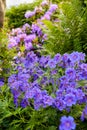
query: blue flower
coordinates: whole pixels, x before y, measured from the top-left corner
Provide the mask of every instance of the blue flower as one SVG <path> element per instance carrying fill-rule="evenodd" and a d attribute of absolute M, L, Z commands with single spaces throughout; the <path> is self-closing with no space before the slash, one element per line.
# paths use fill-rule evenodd
<path fill-rule="evenodd" d="M 47 95 L 43 96 L 43 105 L 44 103 L 43 107 L 50 106 L 52 106 L 54 101 L 54 99 L 50 96 Z"/>
<path fill-rule="evenodd" d="M 55 63 L 54 59 L 52 59 L 48 61 L 48 66 L 51 68 L 55 68 L 56 66 L 56 61 Z"/>
<path fill-rule="evenodd" d="M 30 50 L 34 47 L 33 46 L 31 42 L 27 43 L 25 43 L 25 48 L 26 50 Z"/>
<path fill-rule="evenodd" d="M 75 121 L 74 123 L 74 118 L 70 116 L 66 117 L 67 116 L 63 116 L 62 118 L 61 116 L 61 121 L 60 119 L 61 123 L 59 127 L 59 130 L 75 130 L 76 126 Z"/>
<path fill-rule="evenodd" d="M 58 52 L 54 57 L 54 59 L 56 62 L 57 63 L 61 62 L 62 58 L 60 54 Z"/>
<path fill-rule="evenodd" d="M 55 12 L 57 10 L 58 6 L 55 4 L 51 4 L 49 10 L 51 12 Z"/>
<path fill-rule="evenodd" d="M 67 68 L 65 72 L 66 75 L 68 79 L 72 80 L 76 78 L 76 72 L 74 68 Z"/>
<path fill-rule="evenodd" d="M 32 33 L 34 33 L 38 35 L 40 38 L 43 34 L 43 33 L 40 27 L 36 24 L 32 24 Z"/>
<path fill-rule="evenodd" d="M 65 100 L 64 102 L 61 98 L 60 100 L 58 96 L 55 100 L 54 104 L 56 108 L 60 110 L 61 111 L 65 109 L 66 107 L 66 105 Z"/>
<path fill-rule="evenodd" d="M 20 104 L 22 108 L 23 107 L 24 108 L 28 106 L 29 105 L 29 101 L 27 99 L 23 99 Z"/>
<path fill-rule="evenodd" d="M 25 43 L 27 43 L 31 42 L 36 39 L 36 35 L 34 34 L 30 34 L 29 36 L 28 34 L 24 40 Z"/>
<path fill-rule="evenodd" d="M 78 62 L 76 63 L 80 62 L 80 57 L 79 52 L 74 52 L 70 54 L 70 60 L 74 63 L 75 63 Z"/>
<path fill-rule="evenodd" d="M 66 105 L 72 107 L 70 106 L 75 105 L 77 100 L 74 94 L 70 93 L 71 94 L 66 94 L 64 100 L 66 104 Z"/>
<path fill-rule="evenodd" d="M 34 11 L 27 11 L 25 14 L 25 18 L 30 18 L 35 15 L 36 12 Z"/>
<path fill-rule="evenodd" d="M 82 63 L 80 66 L 80 68 L 86 72 L 87 72 L 87 64 L 86 63 Z"/>

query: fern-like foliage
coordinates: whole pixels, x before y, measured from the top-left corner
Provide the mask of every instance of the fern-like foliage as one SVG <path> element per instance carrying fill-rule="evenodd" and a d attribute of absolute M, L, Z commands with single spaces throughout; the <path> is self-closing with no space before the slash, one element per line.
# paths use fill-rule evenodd
<path fill-rule="evenodd" d="M 44 21 L 44 22 L 48 29 L 45 31 L 48 35 L 48 41 L 45 43 L 48 43 L 44 45 L 48 52 L 56 53 L 60 52 L 62 54 L 67 52 L 69 53 L 73 51 L 82 51 L 86 53 L 87 55 L 87 16 L 86 18 L 87 14 L 86 2 L 84 7 L 82 1 L 78 0 L 69 0 L 71 1 L 66 0 L 58 3 L 59 11 L 56 15 L 53 15 L 60 21 L 56 22 L 54 20 L 54 24 L 51 23 L 53 22 Z M 56 2 L 55 0 L 54 2 Z"/>

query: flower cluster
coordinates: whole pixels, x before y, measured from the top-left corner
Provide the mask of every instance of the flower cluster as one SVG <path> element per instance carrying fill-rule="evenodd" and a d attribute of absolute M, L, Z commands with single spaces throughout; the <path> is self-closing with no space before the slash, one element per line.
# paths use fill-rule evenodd
<path fill-rule="evenodd" d="M 43 1 L 40 6 L 41 7 L 37 7 L 32 11 L 28 11 L 25 13 L 25 17 L 27 18 L 31 18 L 35 16 L 36 14 L 39 15 L 41 11 L 41 13 L 40 18 L 35 18 L 34 23 L 33 21 L 31 25 L 27 24 L 29 23 L 24 24 L 21 28 L 13 29 L 12 30 L 12 31 L 9 36 L 9 43 L 8 47 L 10 48 L 15 47 L 19 49 L 20 49 L 21 46 L 23 46 L 25 50 L 31 50 L 32 48 L 37 46 L 37 44 L 40 45 L 42 45 L 47 38 L 47 36 L 42 30 L 40 26 L 42 26 L 42 25 L 46 28 L 42 21 L 42 20 L 46 19 L 47 20 L 51 20 L 51 16 L 56 12 L 57 8 L 58 8 L 56 4 L 51 4 L 46 1 Z M 47 5 L 49 7 L 47 11 L 44 10 L 44 7 Z"/>
<path fill-rule="evenodd" d="M 31 25 L 27 23 L 22 26 L 21 28 L 13 29 L 9 36 L 9 43 L 8 47 L 10 48 L 15 47 L 19 51 L 16 57 L 14 57 L 14 63 L 12 62 L 13 64 L 15 73 L 11 75 L 8 79 L 8 85 L 10 88 L 11 92 L 13 96 L 15 106 L 18 107 L 26 108 L 28 106 L 33 107 L 33 109 L 38 110 L 41 108 L 44 108 L 51 107 L 56 110 L 62 112 L 67 111 L 65 112 L 70 112 L 73 108 L 75 106 L 78 104 L 84 106 L 86 106 L 85 107 L 82 112 L 81 119 L 82 120 L 87 117 L 87 92 L 86 94 L 87 89 L 87 85 L 83 84 L 85 85 L 80 84 L 81 81 L 87 81 L 87 65 L 85 62 L 85 54 L 81 52 L 73 52 L 70 54 L 66 53 L 62 55 L 58 53 L 53 57 L 49 55 L 39 55 L 39 56 L 33 51 L 34 47 L 39 47 L 36 45 L 40 45 L 42 46 L 44 42 L 47 38 L 47 35 L 42 31 L 41 26 L 46 27 L 43 22 L 43 20 L 52 20 L 52 17 L 58 8 L 58 6 L 49 2 L 45 0 L 41 3 L 40 7 L 36 7 L 33 11 L 28 11 L 25 13 L 25 17 L 31 19 L 29 20 L 35 19 L 35 17 L 38 13 L 40 16 L 40 18 L 37 18 Z M 60 122 L 59 130 L 71 130 L 76 128 L 76 125 L 74 121 L 74 118 L 70 116 L 66 117 L 67 116 L 62 116 Z M 1 79 L 0 81 L 0 85 L 1 87 L 4 83 Z M 58 22 L 57 18 L 53 21 Z M 21 45 L 23 50 L 21 53 Z"/>
<path fill-rule="evenodd" d="M 16 107 L 21 106 L 24 108 L 28 106 L 35 107 L 33 108 L 37 110 L 40 109 L 42 107 L 44 108 L 50 106 L 61 111 L 69 109 L 67 108 L 72 109 L 73 105 L 86 103 L 87 97 L 83 89 L 84 88 L 79 85 L 79 81 L 86 80 L 87 80 L 87 68 L 86 70 L 87 65 L 84 63 L 83 62 L 85 59 L 85 54 L 80 52 L 74 52 L 70 54 L 67 54 L 67 53 L 63 55 L 57 54 L 52 58 L 48 55 L 49 56 L 43 56 L 39 57 L 32 51 L 27 53 L 26 57 L 17 57 L 16 59 L 16 63 L 15 70 L 17 70 L 17 73 L 10 76 L 8 80 L 8 84 L 10 88 L 14 98 L 14 102 L 16 106 Z M 64 121 L 60 126 L 60 130 L 62 130 L 62 126 L 63 127 L 67 126 L 67 129 L 68 130 L 74 129 L 75 127 L 74 123 L 70 124 L 73 119 L 69 117 L 69 118 L 65 120 L 65 126 L 63 126 Z M 68 120 L 70 119 L 71 121 L 69 122 Z M 66 130 L 64 127 L 63 130 Z M 71 128 L 68 129 L 68 126 L 69 127 Z M 62 118 L 61 121 L 62 123 Z"/>

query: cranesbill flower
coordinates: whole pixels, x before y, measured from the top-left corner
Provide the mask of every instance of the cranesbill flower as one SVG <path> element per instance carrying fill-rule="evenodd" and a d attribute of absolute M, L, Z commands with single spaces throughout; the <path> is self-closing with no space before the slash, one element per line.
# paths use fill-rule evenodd
<path fill-rule="evenodd" d="M 38 35 L 40 38 L 43 34 L 43 33 L 40 27 L 36 24 L 32 24 L 32 28 L 30 29 L 32 29 L 32 33 L 34 33 Z"/>
<path fill-rule="evenodd" d="M 42 102 L 40 100 L 38 101 L 35 100 L 34 103 L 34 108 L 35 110 L 39 110 L 41 106 L 42 107 L 43 106 Z"/>
<path fill-rule="evenodd" d="M 51 4 L 49 10 L 49 11 L 53 13 L 54 12 L 57 10 L 58 6 L 55 4 Z"/>
<path fill-rule="evenodd" d="M 11 37 L 13 38 L 10 38 L 8 46 L 9 50 L 10 49 L 13 47 L 17 46 L 20 41 L 19 41 L 15 38 Z"/>
<path fill-rule="evenodd" d="M 66 117 L 67 116 L 63 116 L 62 118 L 61 116 L 61 121 L 60 119 L 61 123 L 59 127 L 59 130 L 75 130 L 76 126 L 75 121 L 74 123 L 74 118 L 70 116 Z"/>
<path fill-rule="evenodd" d="M 86 63 L 82 63 L 80 66 L 80 68 L 86 72 L 87 72 L 87 64 Z"/>
<path fill-rule="evenodd" d="M 25 14 L 25 18 L 30 18 L 35 15 L 36 12 L 34 11 L 27 11 Z"/>
<path fill-rule="evenodd" d="M 12 74 L 8 79 L 8 84 L 9 86 L 17 80 L 17 75 L 16 74 Z"/>
<path fill-rule="evenodd" d="M 19 42 L 25 41 L 23 40 L 25 39 L 27 35 L 24 33 L 17 35 L 17 38 L 19 38 Z"/>
<path fill-rule="evenodd" d="M 67 53 L 63 54 L 62 58 L 63 62 L 67 62 L 69 59 L 69 55 L 70 54 Z"/>
<path fill-rule="evenodd" d="M 78 63 L 80 61 L 80 57 L 79 52 L 74 52 L 70 54 L 70 60 L 74 63 Z"/>
<path fill-rule="evenodd" d="M 53 59 L 52 59 L 48 61 L 48 66 L 51 68 L 55 68 L 56 66 L 56 61 Z"/>
<path fill-rule="evenodd" d="M 43 107 L 50 106 L 52 106 L 54 101 L 54 99 L 50 96 L 47 95 L 43 96 L 43 105 L 44 103 Z"/>
<path fill-rule="evenodd" d="M 34 47 L 33 46 L 31 42 L 27 43 L 25 43 L 25 48 L 26 50 L 30 50 Z"/>
<path fill-rule="evenodd" d="M 41 100 L 42 98 L 42 93 L 40 89 L 36 87 L 33 88 L 34 98 L 36 100 Z"/>
<path fill-rule="evenodd" d="M 80 52 L 79 54 L 80 58 L 81 61 L 85 61 L 85 57 L 86 57 L 85 53 Z"/>
<path fill-rule="evenodd" d="M 48 61 L 52 58 L 49 56 L 42 56 L 39 60 L 39 65 L 42 67 L 46 67 L 48 63 Z"/>
<path fill-rule="evenodd" d="M 35 34 L 31 34 L 27 36 L 26 37 L 24 40 L 25 43 L 27 43 L 31 42 L 36 39 L 36 35 Z"/>
<path fill-rule="evenodd" d="M 54 57 L 55 62 L 57 63 L 61 62 L 62 58 L 60 54 L 58 52 Z"/>
<path fill-rule="evenodd" d="M 49 14 L 46 13 L 41 19 L 42 20 L 47 19 L 45 20 L 50 20 L 50 18 L 51 18 Z"/>
<path fill-rule="evenodd" d="M 58 97 L 57 97 L 54 102 L 55 107 L 61 111 L 65 109 L 66 108 L 66 104 L 64 100 L 63 101 L 61 97 L 61 99 Z"/>
<path fill-rule="evenodd" d="M 34 91 L 32 89 L 28 89 L 25 93 L 25 97 L 24 95 L 25 99 L 32 99 L 34 96 Z"/>
<path fill-rule="evenodd" d="M 66 94 L 64 100 L 66 104 L 66 105 L 72 107 L 70 106 L 75 105 L 77 100 L 75 95 L 71 93 L 70 94 Z"/>
<path fill-rule="evenodd" d="M 76 72 L 74 68 L 67 68 L 65 72 L 65 73 L 67 77 L 67 78 L 71 80 L 72 78 L 72 80 L 75 79 L 76 75 Z"/>
<path fill-rule="evenodd" d="M 72 64 L 71 60 L 70 59 L 70 55 L 67 53 L 65 53 L 62 57 L 62 61 L 63 61 L 61 65 L 60 63 L 61 67 L 66 68 L 71 66 Z"/>
<path fill-rule="evenodd" d="M 26 107 L 30 104 L 29 103 L 28 99 L 22 99 L 21 104 L 20 102 L 21 107 L 25 108 Z"/>
<path fill-rule="evenodd" d="M 62 89 L 58 89 L 56 92 L 56 95 L 57 97 L 62 99 L 64 94 L 63 95 L 63 90 Z"/>
<path fill-rule="evenodd" d="M 76 96 L 78 100 L 79 100 L 83 99 L 85 95 L 83 91 L 80 89 L 78 89 L 77 92 Z"/>

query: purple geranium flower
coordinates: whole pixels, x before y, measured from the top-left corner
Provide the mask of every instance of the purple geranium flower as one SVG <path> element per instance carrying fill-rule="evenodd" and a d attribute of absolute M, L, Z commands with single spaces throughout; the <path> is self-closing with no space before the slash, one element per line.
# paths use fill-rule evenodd
<path fill-rule="evenodd" d="M 17 46 L 20 41 L 14 37 L 15 38 L 11 37 L 9 40 L 8 48 L 11 49 L 13 47 Z"/>
<path fill-rule="evenodd" d="M 75 69 L 73 68 L 67 68 L 65 72 L 66 75 L 68 79 L 75 79 L 76 75 Z"/>
<path fill-rule="evenodd" d="M 48 66 L 51 68 L 55 68 L 56 66 L 56 61 L 53 59 L 52 59 L 48 61 Z"/>
<path fill-rule="evenodd" d="M 61 121 L 60 119 L 61 123 L 59 127 L 59 130 L 75 130 L 76 126 L 75 121 L 74 123 L 74 118 L 70 116 L 66 117 L 67 116 L 63 116 L 62 118 L 61 116 Z"/>
<path fill-rule="evenodd" d="M 85 55 L 86 57 L 85 53 L 80 52 L 79 54 L 80 58 L 81 61 L 85 61 Z"/>
<path fill-rule="evenodd" d="M 49 11 L 53 13 L 54 12 L 57 10 L 58 6 L 55 4 L 51 4 L 49 10 Z"/>
<path fill-rule="evenodd" d="M 25 43 L 25 46 L 26 50 L 30 50 L 34 47 L 33 46 L 31 42 L 27 43 Z"/>
<path fill-rule="evenodd" d="M 26 44 L 27 43 L 31 42 L 36 39 L 36 35 L 35 34 L 31 34 L 27 36 L 26 37 L 24 40 Z"/>
<path fill-rule="evenodd" d="M 62 59 L 60 54 L 58 52 L 54 57 L 55 62 L 57 63 L 61 62 Z"/>
<path fill-rule="evenodd" d="M 35 15 L 36 12 L 34 11 L 27 11 L 25 14 L 25 18 L 30 18 Z"/>
<path fill-rule="evenodd" d="M 24 108 L 28 106 L 29 105 L 29 101 L 27 99 L 23 99 L 20 104 L 22 108 L 23 107 Z"/>
<path fill-rule="evenodd" d="M 43 102 L 44 106 L 42 107 L 51 106 L 53 104 L 54 100 L 51 96 L 46 95 L 44 96 L 43 97 Z"/>
<path fill-rule="evenodd" d="M 79 62 L 80 61 L 80 57 L 79 52 L 74 52 L 70 54 L 70 60 L 74 63 Z"/>
<path fill-rule="evenodd" d="M 75 95 L 71 93 L 70 94 L 66 94 L 64 100 L 67 106 L 70 106 L 75 105 L 77 100 L 76 99 Z"/>
<path fill-rule="evenodd" d="M 56 108 L 60 110 L 61 111 L 65 109 L 66 107 L 66 105 L 64 101 L 58 97 L 55 99 L 55 100 L 54 104 Z"/>
<path fill-rule="evenodd" d="M 87 64 L 86 63 L 82 63 L 80 66 L 80 68 L 86 72 L 87 72 Z"/>

